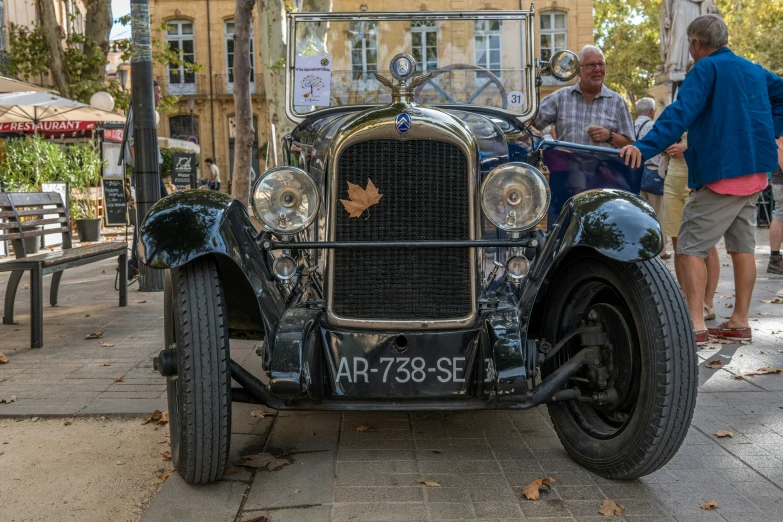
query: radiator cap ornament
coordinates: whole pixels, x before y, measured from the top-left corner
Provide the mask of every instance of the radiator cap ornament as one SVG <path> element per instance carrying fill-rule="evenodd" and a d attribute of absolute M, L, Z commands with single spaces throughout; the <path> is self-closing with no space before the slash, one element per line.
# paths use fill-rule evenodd
<path fill-rule="evenodd" d="M 397 131 L 401 134 L 407 134 L 410 130 L 412 125 L 412 121 L 410 115 L 404 112 L 398 114 L 395 120 L 395 127 Z"/>
<path fill-rule="evenodd" d="M 400 53 L 393 57 L 389 67 L 393 77 L 400 81 L 406 81 L 413 76 L 416 72 L 417 67 L 415 59 L 410 54 L 404 53 Z"/>

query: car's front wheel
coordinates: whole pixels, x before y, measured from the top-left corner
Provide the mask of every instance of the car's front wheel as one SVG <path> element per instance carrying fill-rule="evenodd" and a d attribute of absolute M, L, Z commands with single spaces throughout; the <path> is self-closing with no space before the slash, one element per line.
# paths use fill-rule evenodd
<path fill-rule="evenodd" d="M 166 276 L 164 291 L 164 333 L 166 349 L 175 351 L 177 374 L 167 378 L 167 388 L 172 461 L 185 482 L 193 484 L 208 484 L 221 478 L 227 465 L 230 447 L 231 406 L 229 337 L 226 320 L 225 301 L 219 273 L 213 258 L 202 257 L 169 272 Z"/>
<path fill-rule="evenodd" d="M 661 261 L 656 259 L 640 263 L 622 263 L 596 256 L 576 258 L 560 272 L 550 291 L 545 322 L 546 337 L 554 344 L 581 325 L 600 324 L 606 334 L 606 344 L 602 350 L 602 363 L 605 367 L 602 384 L 587 368 L 566 385 L 570 388 L 578 387 L 582 395 L 594 400 L 550 403 L 548 409 L 557 434 L 568 453 L 582 466 L 599 475 L 615 479 L 629 479 L 649 474 L 666 464 L 680 447 L 688 431 L 696 400 L 697 378 L 696 348 L 686 303 L 672 276 Z M 582 348 L 577 341 L 572 341 L 544 365 L 544 376 L 548 375 Z"/>

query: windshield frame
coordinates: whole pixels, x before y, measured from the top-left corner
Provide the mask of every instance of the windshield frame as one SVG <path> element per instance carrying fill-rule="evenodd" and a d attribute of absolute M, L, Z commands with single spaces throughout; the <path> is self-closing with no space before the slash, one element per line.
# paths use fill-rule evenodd
<path fill-rule="evenodd" d="M 287 14 L 288 20 L 287 70 L 285 83 L 286 107 L 286 116 L 294 122 L 299 123 L 310 117 L 348 111 L 359 111 L 384 106 L 388 104 L 363 104 L 328 107 L 305 113 L 297 112 L 293 102 L 294 98 L 292 88 L 294 80 L 296 57 L 296 30 L 297 22 L 326 22 L 448 20 L 482 19 L 487 20 L 517 20 L 527 32 L 524 39 L 520 44 L 524 46 L 522 53 L 525 59 L 524 71 L 526 107 L 524 112 L 518 113 L 494 106 L 466 104 L 426 104 L 440 109 L 457 108 L 465 110 L 480 109 L 505 115 L 514 119 L 523 125 L 534 117 L 538 109 L 538 90 L 536 84 L 536 72 L 534 22 L 534 8 L 528 10 L 434 11 L 400 12 L 291 12 Z M 378 72 L 389 73 L 385 70 Z"/>

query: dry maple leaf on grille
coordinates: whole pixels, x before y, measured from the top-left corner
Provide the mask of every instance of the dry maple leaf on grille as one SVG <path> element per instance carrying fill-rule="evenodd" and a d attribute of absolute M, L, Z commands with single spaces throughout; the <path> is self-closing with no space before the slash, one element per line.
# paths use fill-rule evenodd
<path fill-rule="evenodd" d="M 382 195 L 368 177 L 366 189 L 360 186 L 347 181 L 349 200 L 341 199 L 340 201 L 349 213 L 349 218 L 358 218 L 371 206 L 379 203 Z"/>

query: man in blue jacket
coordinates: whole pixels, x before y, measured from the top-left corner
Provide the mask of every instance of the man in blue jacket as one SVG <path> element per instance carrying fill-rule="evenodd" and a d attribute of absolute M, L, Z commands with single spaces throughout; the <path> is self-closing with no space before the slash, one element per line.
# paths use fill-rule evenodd
<path fill-rule="evenodd" d="M 737 340 L 752 340 L 752 332 L 748 322 L 748 311 L 756 276 L 755 251 L 756 205 L 758 193 L 768 185 L 766 173 L 777 169 L 777 146 L 775 141 L 783 132 L 783 79 L 736 55 L 728 47 L 728 28 L 720 16 L 706 15 L 695 19 L 687 28 L 690 53 L 696 63 L 679 90 L 678 100 L 667 107 L 644 138 L 621 149 L 620 154 L 631 167 L 638 167 L 644 159 L 652 158 L 673 143 L 687 130 L 689 143 L 684 155 L 689 168 L 688 186 L 692 191 L 683 212 L 675 261 L 676 271 L 681 274 L 698 344 L 707 344 L 710 335 Z M 706 270 L 704 259 L 721 238 L 725 237 L 726 247 L 733 259 L 736 299 L 731 319 L 707 331 L 703 315 L 703 301 L 706 285 Z"/>

